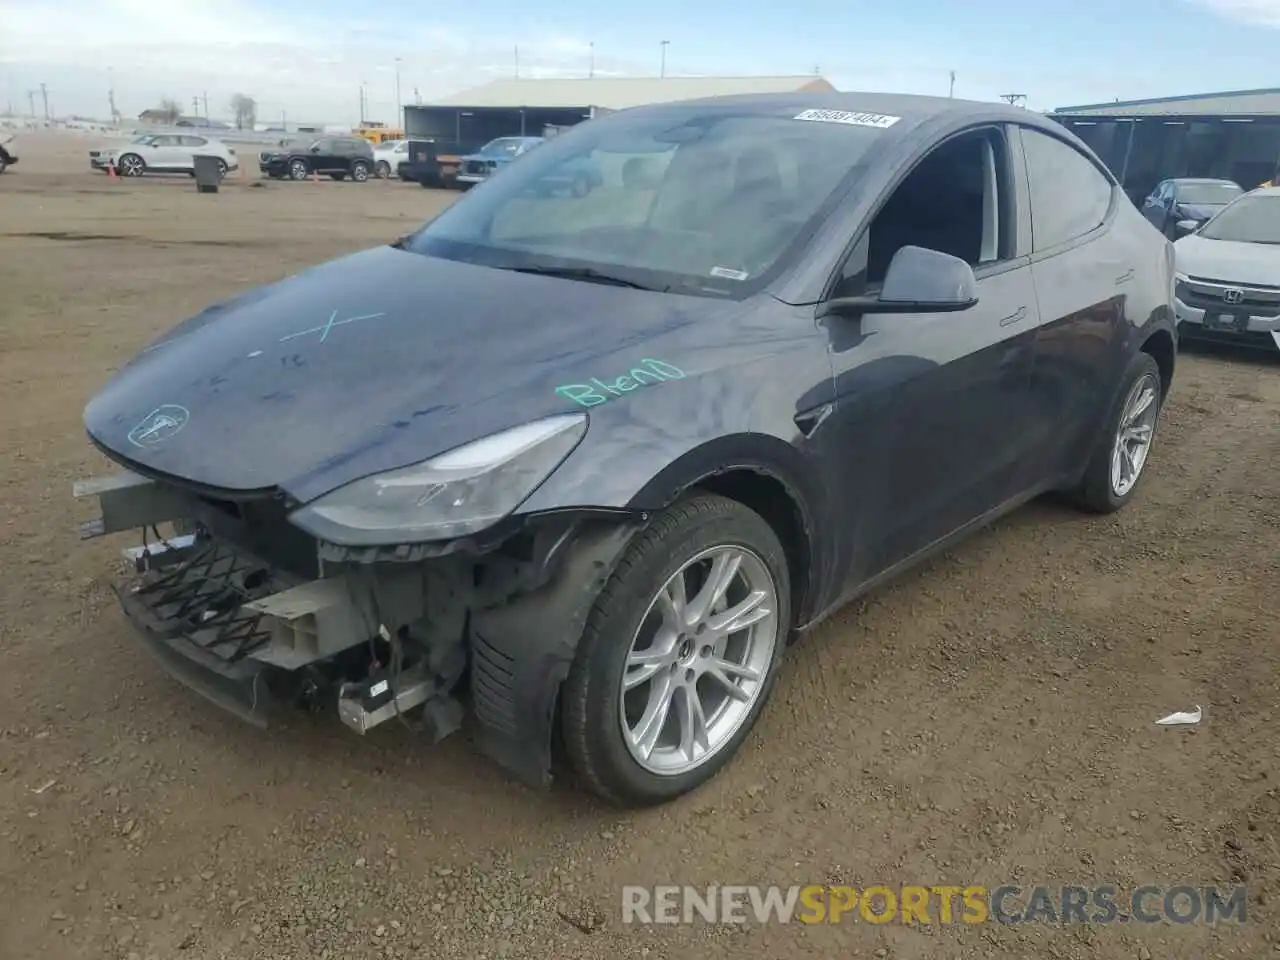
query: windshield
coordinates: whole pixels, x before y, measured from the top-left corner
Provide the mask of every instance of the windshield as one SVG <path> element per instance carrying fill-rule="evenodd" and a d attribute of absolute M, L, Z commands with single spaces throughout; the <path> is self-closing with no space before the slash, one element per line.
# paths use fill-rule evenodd
<path fill-rule="evenodd" d="M 574 267 L 606 272 L 648 288 L 733 297 L 747 296 L 769 281 L 794 247 L 809 237 L 834 200 L 833 193 L 884 130 L 869 126 L 792 120 L 789 116 L 742 115 L 703 106 L 632 116 L 621 114 L 588 122 L 547 142 L 464 197 L 408 240 L 406 248 L 420 253 L 510 269 Z"/>
<path fill-rule="evenodd" d="M 480 150 L 480 154 L 493 155 L 515 155 L 519 150 L 523 142 L 520 138 L 499 138 L 486 143 Z"/>
<path fill-rule="evenodd" d="M 1228 203 L 1243 192 L 1238 185 L 1231 183 L 1202 183 L 1200 184 L 1178 184 L 1175 191 L 1177 201 L 1181 203 L 1196 204 L 1219 205 Z"/>
<path fill-rule="evenodd" d="M 1199 234 L 1206 239 L 1271 244 L 1280 244 L 1280 195 L 1244 196 L 1221 211 L 1203 227 Z"/>
<path fill-rule="evenodd" d="M 154 138 L 154 135 L 141 135 L 133 138 L 131 143 L 136 144 L 150 144 Z"/>

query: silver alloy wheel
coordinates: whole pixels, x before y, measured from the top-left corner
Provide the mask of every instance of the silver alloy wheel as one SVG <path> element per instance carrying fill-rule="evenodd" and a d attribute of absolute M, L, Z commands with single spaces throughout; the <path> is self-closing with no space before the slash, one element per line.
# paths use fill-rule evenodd
<path fill-rule="evenodd" d="M 368 167 L 361 163 L 356 163 L 352 168 L 351 175 L 353 180 L 357 182 L 365 182 L 368 177 Z"/>
<path fill-rule="evenodd" d="M 1127 495 L 1137 482 L 1150 451 L 1159 411 L 1157 400 L 1160 387 L 1155 376 L 1148 373 L 1141 377 L 1133 386 L 1125 402 L 1114 440 L 1111 461 L 1111 484 L 1114 495 L 1120 497 Z"/>
<path fill-rule="evenodd" d="M 304 180 L 307 174 L 307 168 L 305 163 L 300 160 L 294 160 L 290 166 L 290 174 L 293 180 Z"/>
<path fill-rule="evenodd" d="M 674 573 L 653 597 L 629 648 L 621 682 L 620 719 L 624 740 L 634 760 L 649 772 L 666 776 L 678 776 L 704 764 L 726 746 L 747 718 L 763 690 L 779 637 L 777 585 L 766 563 L 750 549 L 735 545 L 722 545 L 703 550 Z"/>
<path fill-rule="evenodd" d="M 121 173 L 125 176 L 137 177 L 142 174 L 144 166 L 143 161 L 135 155 L 131 154 L 126 154 L 120 161 Z"/>
<path fill-rule="evenodd" d="M 385 161 L 378 161 L 376 165 L 375 164 L 376 176 L 380 179 L 389 179 L 390 175 L 390 165 Z"/>

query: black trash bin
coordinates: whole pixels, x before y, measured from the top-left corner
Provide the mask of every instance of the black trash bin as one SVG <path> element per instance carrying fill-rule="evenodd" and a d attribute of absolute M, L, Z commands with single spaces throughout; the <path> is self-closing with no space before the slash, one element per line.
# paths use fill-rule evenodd
<path fill-rule="evenodd" d="M 222 161 L 219 157 L 208 155 L 195 155 L 194 160 L 194 174 L 198 192 L 205 193 L 217 193 L 222 176 L 221 171 Z"/>

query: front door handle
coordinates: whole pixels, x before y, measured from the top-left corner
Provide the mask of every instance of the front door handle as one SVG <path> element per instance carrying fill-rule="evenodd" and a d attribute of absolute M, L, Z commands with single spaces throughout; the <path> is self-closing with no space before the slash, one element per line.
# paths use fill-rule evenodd
<path fill-rule="evenodd" d="M 1115 285 L 1120 285 L 1128 282 L 1133 279 L 1135 272 L 1132 268 L 1115 278 Z"/>
<path fill-rule="evenodd" d="M 1000 320 L 1000 327 L 1006 327 L 1021 322 L 1026 318 L 1027 312 L 1026 305 L 1019 307 L 1016 312 Z"/>

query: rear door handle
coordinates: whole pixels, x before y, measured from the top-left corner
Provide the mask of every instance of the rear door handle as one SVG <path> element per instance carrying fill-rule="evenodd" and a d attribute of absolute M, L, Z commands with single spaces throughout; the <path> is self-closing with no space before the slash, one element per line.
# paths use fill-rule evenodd
<path fill-rule="evenodd" d="M 1116 278 L 1115 281 L 1116 285 L 1120 285 L 1132 280 L 1135 274 L 1135 272 L 1132 268 L 1127 271 Z"/>
<path fill-rule="evenodd" d="M 1003 327 L 1009 326 L 1020 322 L 1026 318 L 1027 312 L 1025 304 L 1012 314 L 1000 320 L 1000 326 Z"/>

